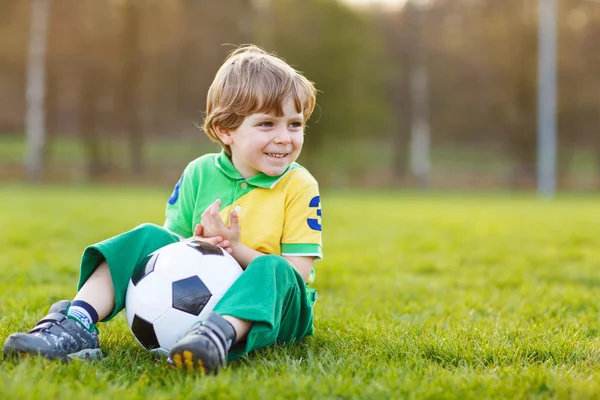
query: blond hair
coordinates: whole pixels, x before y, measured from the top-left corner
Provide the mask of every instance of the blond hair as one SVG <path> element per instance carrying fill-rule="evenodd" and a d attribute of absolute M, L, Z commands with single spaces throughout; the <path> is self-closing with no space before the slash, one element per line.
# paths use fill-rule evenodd
<path fill-rule="evenodd" d="M 219 143 L 230 154 L 229 146 L 223 144 L 214 131 L 214 125 L 226 130 L 236 130 L 242 123 L 245 117 L 255 113 L 262 113 L 269 114 L 279 117 L 283 115 L 282 105 L 286 99 L 292 98 L 297 111 L 303 113 L 305 123 L 314 110 L 316 98 L 316 89 L 310 81 L 281 59 L 254 45 L 240 47 L 230 53 L 218 71 L 208 91 L 206 110 L 203 129 L 210 139 Z"/>

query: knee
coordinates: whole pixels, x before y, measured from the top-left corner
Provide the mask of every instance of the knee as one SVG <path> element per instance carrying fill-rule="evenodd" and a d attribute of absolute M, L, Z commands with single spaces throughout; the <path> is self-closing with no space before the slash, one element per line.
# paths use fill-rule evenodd
<path fill-rule="evenodd" d="M 281 256 L 280 255 L 269 255 L 264 255 L 259 257 L 254 260 L 248 265 L 248 269 L 251 268 L 256 269 L 254 270 L 261 269 L 266 270 L 274 273 L 277 275 L 283 274 L 284 275 L 294 275 L 295 270 L 292 266 L 286 259 Z"/>
<path fill-rule="evenodd" d="M 161 231 L 164 231 L 164 228 L 152 223 L 144 223 L 135 227 L 134 230 L 139 231 L 153 233 Z"/>
<path fill-rule="evenodd" d="M 150 236 L 154 237 L 163 235 L 167 236 L 171 236 L 170 232 L 164 228 L 158 225 L 151 223 L 145 223 L 140 225 L 139 225 L 133 229 L 135 231 L 139 233 L 144 236 Z"/>

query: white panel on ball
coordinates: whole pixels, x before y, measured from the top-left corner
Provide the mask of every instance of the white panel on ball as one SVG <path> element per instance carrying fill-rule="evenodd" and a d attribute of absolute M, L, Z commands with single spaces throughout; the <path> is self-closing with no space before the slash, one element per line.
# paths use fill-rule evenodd
<path fill-rule="evenodd" d="M 198 319 L 198 317 L 181 311 L 172 308 L 152 323 L 161 348 L 168 350 L 170 350 L 177 341 L 182 338 L 189 329 Z"/>
<path fill-rule="evenodd" d="M 133 320 L 133 313 L 146 320 L 152 322 L 171 308 L 172 293 L 170 280 L 155 271 L 146 276 L 134 287 L 130 280 L 127 293 L 126 302 L 128 321 L 130 321 L 129 317 L 130 313 Z"/>
<path fill-rule="evenodd" d="M 226 252 L 224 257 L 214 256 L 205 256 L 210 258 L 210 263 L 208 259 L 203 260 L 202 268 L 198 271 L 198 275 L 213 295 L 223 295 L 225 292 L 241 274 L 241 269 L 233 257 Z"/>
<path fill-rule="evenodd" d="M 155 267 L 155 271 L 159 272 L 168 278 L 173 281 L 184 279 L 190 276 L 197 274 L 197 270 L 199 262 L 198 252 L 184 243 L 176 243 L 171 245 L 167 246 L 160 250 L 160 256 L 157 261 Z"/>

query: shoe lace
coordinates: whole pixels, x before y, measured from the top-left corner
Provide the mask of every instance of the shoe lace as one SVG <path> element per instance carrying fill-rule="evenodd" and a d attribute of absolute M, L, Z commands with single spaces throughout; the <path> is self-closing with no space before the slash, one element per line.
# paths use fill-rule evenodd
<path fill-rule="evenodd" d="M 58 320 L 56 319 L 44 319 L 38 322 L 34 328 L 29 332 L 31 333 L 49 333 L 52 328 L 56 326 L 60 326 L 62 322 L 66 321 L 66 317 L 63 319 Z"/>

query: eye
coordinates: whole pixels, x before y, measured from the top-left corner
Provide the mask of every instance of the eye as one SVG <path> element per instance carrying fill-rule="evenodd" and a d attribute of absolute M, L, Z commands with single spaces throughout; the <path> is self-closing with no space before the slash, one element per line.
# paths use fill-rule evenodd
<path fill-rule="evenodd" d="M 290 127 L 296 129 L 302 128 L 303 126 L 302 122 L 296 121 L 290 123 Z"/>
<path fill-rule="evenodd" d="M 274 124 L 272 122 L 268 121 L 263 121 L 258 124 L 258 126 L 262 127 L 266 127 L 269 128 L 274 126 Z"/>

